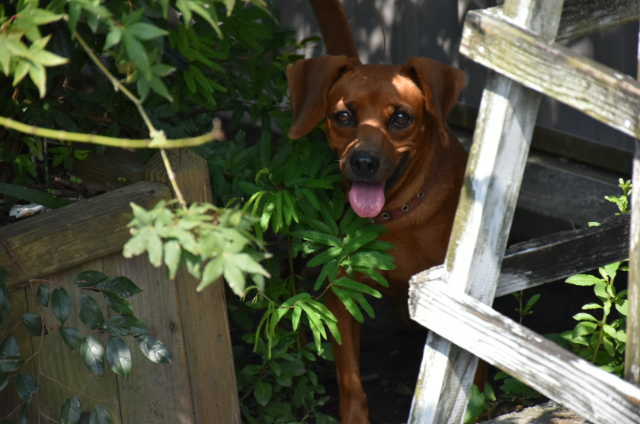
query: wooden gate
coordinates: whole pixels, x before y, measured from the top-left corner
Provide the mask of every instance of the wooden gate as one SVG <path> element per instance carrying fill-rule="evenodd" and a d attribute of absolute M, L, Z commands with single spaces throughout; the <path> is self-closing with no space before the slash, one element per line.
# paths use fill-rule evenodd
<path fill-rule="evenodd" d="M 542 93 L 563 102 L 635 138 L 640 136 L 640 85 L 636 80 L 575 54 L 558 43 L 640 17 L 640 0 L 506 0 L 502 7 L 470 12 L 466 19 L 461 46 L 463 54 L 497 72 L 491 75 L 484 91 L 463 188 L 444 266 L 419 273 L 412 278 L 409 305 L 412 318 L 431 330 L 425 346 L 423 360 L 409 419 L 409 423 L 462 423 L 478 357 L 516 377 L 546 396 L 572 409 L 595 423 L 636 424 L 640 422 L 640 280 L 640 150 L 636 144 L 631 231 L 626 371 L 627 382 L 601 370 L 535 333 L 506 318 L 489 307 L 497 293 L 502 295 L 566 276 L 578 270 L 574 264 L 560 263 L 553 272 L 536 273 L 536 269 L 508 271 L 513 257 L 540 254 L 558 247 L 544 241 L 525 246 L 505 258 L 505 249 Z M 604 263 L 598 261 L 620 259 L 618 255 L 595 255 L 587 260 L 590 269 Z M 592 236 L 601 229 L 580 232 Z"/>

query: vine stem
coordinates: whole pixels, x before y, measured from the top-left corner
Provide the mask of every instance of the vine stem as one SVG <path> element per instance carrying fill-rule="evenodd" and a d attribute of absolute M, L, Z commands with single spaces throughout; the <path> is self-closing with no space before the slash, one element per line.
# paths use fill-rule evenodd
<path fill-rule="evenodd" d="M 145 110 L 140 99 L 136 96 L 110 72 L 83 38 L 76 32 L 72 33 L 90 58 L 102 72 L 111 82 L 116 90 L 120 90 L 127 98 L 133 102 L 149 131 L 152 140 L 161 142 L 167 140 L 163 131 L 158 131 L 154 126 L 151 120 Z M 186 208 L 186 202 L 178 183 L 169 157 L 165 149 L 161 148 L 160 151 L 162 159 L 164 165 L 170 182 L 174 192 L 182 208 Z"/>

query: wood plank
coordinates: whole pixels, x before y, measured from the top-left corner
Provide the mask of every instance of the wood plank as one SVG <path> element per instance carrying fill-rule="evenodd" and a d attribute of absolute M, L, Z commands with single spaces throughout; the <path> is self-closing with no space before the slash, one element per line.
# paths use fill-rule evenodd
<path fill-rule="evenodd" d="M 59 333 L 59 323 L 53 314 L 51 308 L 41 308 L 33 299 L 34 311 L 40 313 L 50 333 L 43 338 L 39 337 L 33 337 L 34 350 L 40 353 L 35 359 L 41 385 L 36 406 L 42 422 L 48 422 L 42 417 L 51 417 L 57 420 L 64 402 L 68 397 L 79 396 L 84 410 L 90 410 L 96 405 L 100 405 L 108 409 L 111 413 L 114 424 L 124 424 L 128 422 L 122 417 L 118 398 L 117 380 L 115 374 L 108 372 L 101 376 L 96 376 L 88 370 L 78 352 L 73 352 L 64 342 Z M 74 304 L 71 315 L 65 326 L 77 328 L 86 336 L 86 328 L 80 321 L 78 312 L 79 306 L 80 290 L 76 290 L 73 282 L 76 275 L 83 270 L 102 270 L 102 260 L 98 259 L 87 263 L 80 267 L 47 276 L 52 290 L 58 287 L 65 287 Z M 106 340 L 102 339 L 103 345 Z"/>
<path fill-rule="evenodd" d="M 496 293 L 497 297 L 565 278 L 578 273 L 587 272 L 601 266 L 628 258 L 629 234 L 629 227 L 630 217 L 626 215 L 613 217 L 603 222 L 601 226 L 583 229 L 560 232 L 526 242 L 515 244 L 508 249 L 503 262 L 501 273 Z"/>
<path fill-rule="evenodd" d="M 463 186 L 445 262 L 450 291 L 465 292 L 485 303 L 491 303 L 494 297 L 501 264 L 520 186 L 541 97 L 511 80 L 494 74 L 489 79 L 485 89 Z M 410 413 L 409 423 L 457 424 L 462 422 L 468 401 L 468 395 L 477 364 L 477 358 L 431 332 L 428 337 L 422 362 L 420 374 Z M 558 29 L 563 1 L 525 0 L 507 0 L 503 7 L 505 12 L 516 24 L 524 26 L 540 34 L 543 39 L 553 40 Z"/>
<path fill-rule="evenodd" d="M 629 261 L 628 297 L 627 336 L 627 343 L 625 353 L 625 378 L 636 385 L 640 385 L 640 146 L 636 144 L 635 154 L 633 164 L 633 185 L 631 198 L 632 204 L 631 233 L 630 238 Z"/>
<path fill-rule="evenodd" d="M 579 110 L 595 119 L 636 138 L 640 137 L 640 83 L 629 76 L 622 74 L 596 62 L 578 55 L 574 52 L 558 44 L 550 44 L 526 30 L 520 28 L 500 16 L 482 11 L 473 11 L 468 14 L 464 28 L 460 51 L 469 58 L 533 89 Z"/>
<path fill-rule="evenodd" d="M 58 209 L 0 228 L 0 266 L 8 271 L 13 285 L 35 277 L 48 275 L 121 250 L 122 246 L 130 236 L 127 224 L 131 218 L 129 203 L 133 201 L 148 207 L 152 206 L 159 200 L 168 197 L 170 192 L 166 186 L 157 183 L 141 182 L 103 195 L 80 201 L 66 207 Z"/>
<path fill-rule="evenodd" d="M 488 306 L 470 296 L 451 290 L 450 284 L 436 280 L 426 283 L 410 285 L 410 314 L 413 319 L 495 366 L 524 382 L 541 393 L 596 423 L 603 424 L 637 424 L 640 420 L 640 388 L 633 385 L 591 364 L 532 331 L 503 316 Z"/>
<path fill-rule="evenodd" d="M 629 226 L 630 218 L 627 214 L 610 218 L 597 227 L 560 232 L 510 246 L 504 257 L 495 297 L 505 296 L 512 293 L 569 277 L 578 273 L 583 273 L 613 262 L 627 259 L 629 251 Z M 418 283 L 444 278 L 444 264 L 421 272 L 413 276 L 411 281 Z"/>
<path fill-rule="evenodd" d="M 180 272 L 175 281 L 180 315 L 182 319 L 182 329 L 187 356 L 187 360 L 197 424 L 240 424 L 239 402 L 236 382 L 223 283 L 214 284 L 202 292 L 196 292 L 197 281 L 185 272 Z M 205 160 L 189 150 L 169 152 L 178 183 L 187 201 L 211 201 L 212 197 L 208 168 Z M 147 170 L 148 178 L 155 181 L 166 182 L 167 178 L 160 156 L 156 155 L 149 163 Z"/>
<path fill-rule="evenodd" d="M 640 19 L 640 0 L 566 0 L 563 8 L 563 12 L 558 35 L 555 40 L 564 42 L 587 35 L 594 32 L 601 31 L 622 24 Z"/>
<path fill-rule="evenodd" d="M 173 360 L 170 364 L 153 364 L 141 354 L 135 342 L 131 343 L 133 367 L 132 376 L 125 378 L 118 377 L 118 396 L 120 403 L 121 414 L 125 423 L 182 424 L 197 424 L 192 399 L 193 395 L 189 381 L 187 355 L 187 347 L 184 341 L 182 318 L 179 314 L 176 285 L 167 276 L 167 270 L 153 267 L 146 256 L 140 256 L 127 260 L 118 253 L 102 259 L 102 271 L 111 276 L 124 275 L 136 283 L 144 291 L 130 299 L 136 315 L 147 324 L 151 334 L 166 344 L 171 352 Z"/>

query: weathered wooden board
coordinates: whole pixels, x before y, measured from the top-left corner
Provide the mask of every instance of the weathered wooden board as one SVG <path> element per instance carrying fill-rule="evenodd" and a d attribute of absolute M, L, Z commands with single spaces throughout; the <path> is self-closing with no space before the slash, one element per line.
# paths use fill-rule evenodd
<path fill-rule="evenodd" d="M 640 146 L 636 144 L 633 169 L 632 208 L 631 231 L 630 239 L 629 262 L 628 296 L 629 308 L 627 319 L 627 343 L 625 353 L 625 378 L 629 381 L 640 386 Z"/>
<path fill-rule="evenodd" d="M 529 146 L 540 102 L 540 96 L 509 79 L 496 75 L 492 75 L 484 92 L 468 165 L 445 262 L 449 291 L 467 293 L 485 303 L 491 303 L 494 297 L 502 260 L 528 153 Z M 478 359 L 431 332 L 428 337 L 408 423 L 457 424 L 463 421 L 469 390 Z M 546 40 L 553 40 L 558 29 L 563 1 L 527 0 L 507 0 L 503 6 L 506 15 L 517 24 L 533 30 Z"/>
<path fill-rule="evenodd" d="M 130 201 L 148 207 L 152 206 L 159 200 L 168 197 L 170 193 L 168 187 L 157 183 L 141 182 L 103 195 L 80 201 L 68 206 L 0 228 L 0 266 L 6 269 L 10 276 L 11 286 L 32 278 L 51 274 L 119 251 L 130 235 L 127 225 L 131 218 Z"/>
<path fill-rule="evenodd" d="M 467 295 L 452 290 L 448 284 L 436 280 L 425 283 L 410 285 L 410 314 L 413 319 L 495 366 L 514 376 L 539 392 L 598 424 L 637 424 L 640 420 L 640 388 L 633 385 L 591 364 L 532 331 L 501 315 L 490 307 Z"/>
<path fill-rule="evenodd" d="M 196 292 L 197 281 L 184 271 L 177 276 L 175 283 L 179 312 L 182 319 L 182 332 L 186 349 L 192 396 L 197 424 L 217 424 L 221 423 L 240 424 L 239 405 L 225 298 L 224 284 L 220 282 L 211 286 L 202 292 Z M 187 201 L 211 201 L 211 191 L 208 168 L 205 160 L 191 151 L 170 151 L 169 156 L 176 172 L 176 178 Z M 156 155 L 150 162 L 147 169 L 148 178 L 155 181 L 168 182 L 160 156 Z"/>
<path fill-rule="evenodd" d="M 496 13 L 489 13 L 482 11 L 473 11 L 468 14 L 463 33 L 460 50 L 466 56 L 530 88 L 571 106 L 608 125 L 634 137 L 640 137 L 640 83 L 632 78 L 591 60 L 580 56 L 574 52 L 558 44 L 549 44 L 532 33 L 518 27 Z"/>
<path fill-rule="evenodd" d="M 153 364 L 141 354 L 134 342 L 132 346 L 133 376 L 125 378 L 117 377 L 117 391 L 120 413 L 125 424 L 134 423 L 165 424 L 194 424 L 199 423 L 196 418 L 195 409 L 188 371 L 187 351 L 190 347 L 186 345 L 183 332 L 184 322 L 179 313 L 178 295 L 175 282 L 168 279 L 166 270 L 152 267 L 146 255 L 126 260 L 118 253 L 102 259 L 100 270 L 108 275 L 113 276 L 125 275 L 135 283 L 144 291 L 131 299 L 135 312 L 149 327 L 150 333 L 166 344 L 171 352 L 173 360 L 170 364 Z"/>
<path fill-rule="evenodd" d="M 629 225 L 630 219 L 628 215 L 615 216 L 604 222 L 601 226 L 577 230 L 564 231 L 513 245 L 508 250 L 504 257 L 495 297 L 499 297 L 554 281 L 562 279 L 578 273 L 583 273 L 613 262 L 627 259 L 629 251 Z M 441 265 L 414 275 L 411 281 L 417 284 L 435 279 L 445 279 L 444 266 Z"/>
<path fill-rule="evenodd" d="M 544 237 L 513 245 L 508 249 L 504 259 L 496 293 L 496 297 L 502 296 L 549 282 L 565 278 L 578 273 L 582 273 L 613 262 L 628 258 L 630 216 L 626 215 L 614 217 L 604 222 L 601 226 L 552 234 Z"/>
<path fill-rule="evenodd" d="M 563 9 L 559 32 L 556 38 L 557 41 L 567 41 L 628 22 L 640 19 L 640 0 L 566 0 Z"/>

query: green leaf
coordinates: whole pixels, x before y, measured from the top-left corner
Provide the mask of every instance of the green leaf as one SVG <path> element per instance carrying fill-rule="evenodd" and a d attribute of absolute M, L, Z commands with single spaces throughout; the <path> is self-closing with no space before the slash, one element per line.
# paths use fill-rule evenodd
<path fill-rule="evenodd" d="M 254 389 L 254 396 L 258 404 L 264 407 L 269 403 L 272 397 L 272 385 L 264 381 L 258 381 Z"/>
<path fill-rule="evenodd" d="M 113 26 L 110 30 L 106 38 L 104 47 L 103 48 L 105 51 L 115 46 L 121 42 L 123 32 L 121 28 L 117 26 Z"/>
<path fill-rule="evenodd" d="M 171 240 L 164 244 L 164 261 L 169 270 L 169 275 L 170 279 L 174 279 L 177 273 L 181 258 L 181 247 L 179 242 L 175 240 Z"/>
<path fill-rule="evenodd" d="M 237 266 L 233 265 L 228 265 L 225 261 L 224 270 L 224 277 L 227 283 L 232 290 L 236 295 L 240 297 L 244 296 L 245 292 L 245 277 L 241 270 Z"/>
<path fill-rule="evenodd" d="M 208 262 L 204 269 L 201 281 L 197 288 L 197 291 L 202 291 L 206 287 L 219 279 L 222 275 L 224 271 L 224 261 L 222 256 L 219 256 L 214 259 Z"/>
<path fill-rule="evenodd" d="M 32 399 L 34 394 L 38 392 L 39 388 L 38 382 L 33 376 L 24 374 L 18 374 L 16 377 L 16 390 L 20 398 L 25 402 L 30 403 Z"/>
<path fill-rule="evenodd" d="M 100 342 L 92 336 L 87 336 L 80 348 L 80 351 L 86 365 L 91 372 L 96 375 L 104 375 L 104 348 Z"/>
<path fill-rule="evenodd" d="M 17 340 L 14 336 L 9 336 L 4 340 L 0 346 L 0 372 L 4 373 L 17 371 L 20 366 L 21 362 L 20 357 L 20 346 Z"/>
<path fill-rule="evenodd" d="M 60 327 L 60 334 L 66 344 L 73 350 L 79 349 L 84 341 L 84 337 L 77 328 L 67 327 Z"/>
<path fill-rule="evenodd" d="M 5 183 L 0 183 L 0 193 L 13 198 L 24 200 L 42 205 L 53 209 L 68 205 L 70 202 L 66 200 L 54 197 L 48 193 L 18 185 Z"/>
<path fill-rule="evenodd" d="M 597 303 L 589 303 L 584 305 L 583 305 L 581 309 L 583 310 L 587 310 L 602 309 L 602 305 L 601 305 Z"/>
<path fill-rule="evenodd" d="M 82 288 L 93 287 L 97 286 L 101 282 L 110 278 L 105 274 L 101 272 L 88 270 L 81 272 L 76 276 L 74 281 L 77 286 Z"/>
<path fill-rule="evenodd" d="M 595 322 L 599 321 L 592 315 L 587 313 L 578 313 L 573 316 L 573 318 L 574 320 L 579 321 L 590 321 Z"/>
<path fill-rule="evenodd" d="M 291 318 L 292 328 L 294 332 L 298 330 L 297 329 L 299 325 L 302 312 L 302 308 L 298 306 L 295 306 L 292 311 Z"/>
<path fill-rule="evenodd" d="M 104 317 L 101 309 L 96 300 L 92 297 L 88 295 L 82 295 L 80 301 L 80 319 L 85 325 L 91 329 L 97 329 L 102 327 L 104 323 Z"/>
<path fill-rule="evenodd" d="M 354 299 L 352 295 L 350 295 L 348 291 L 332 286 L 332 290 L 338 297 L 343 303 L 345 307 L 358 322 L 363 323 L 364 321 L 364 317 L 357 303 Z"/>
<path fill-rule="evenodd" d="M 333 259 L 337 258 L 342 253 L 342 249 L 338 247 L 331 247 L 326 250 L 315 256 L 309 261 L 307 263 L 307 267 L 313 267 L 327 263 Z"/>
<path fill-rule="evenodd" d="M 29 77 L 39 90 L 40 98 L 44 98 L 46 94 L 46 73 L 45 68 L 43 65 L 36 63 L 32 63 L 29 69 Z"/>
<path fill-rule="evenodd" d="M 347 277 L 342 277 L 334 281 L 334 285 L 340 287 L 362 293 L 367 294 L 375 298 L 380 298 L 383 296 L 380 292 L 365 284 L 358 282 Z"/>
<path fill-rule="evenodd" d="M 163 80 L 158 77 L 153 76 L 149 82 L 151 88 L 155 92 L 169 101 L 172 102 L 173 98 Z"/>
<path fill-rule="evenodd" d="M 149 58 L 143 45 L 134 35 L 127 31 L 125 31 L 123 35 L 123 39 L 127 55 L 129 58 L 143 74 L 147 80 L 151 80 L 152 76 L 151 68 Z"/>
<path fill-rule="evenodd" d="M 148 359 L 152 362 L 157 364 L 162 363 L 170 363 L 172 360 L 172 356 L 165 344 L 159 340 L 151 336 L 147 335 L 139 338 L 139 346 L 140 350 L 144 355 Z"/>
<path fill-rule="evenodd" d="M 106 358 L 111 367 L 111 370 L 118 375 L 123 376 L 127 376 L 130 374 L 132 367 L 132 358 L 130 349 L 124 340 L 119 337 L 111 337 L 107 343 L 106 352 Z"/>
<path fill-rule="evenodd" d="M 39 336 L 44 334 L 43 327 L 43 323 L 40 315 L 36 313 L 29 312 L 24 314 L 22 318 L 24 324 L 31 334 L 35 336 Z"/>
<path fill-rule="evenodd" d="M 128 278 L 123 276 L 119 276 L 101 282 L 95 287 L 103 291 L 110 292 L 120 297 L 125 298 L 129 298 L 133 296 L 142 292 L 142 291 L 133 281 Z"/>
<path fill-rule="evenodd" d="M 599 273 L 604 277 L 602 278 L 607 278 L 607 277 L 611 280 L 615 279 L 616 274 L 621 264 L 621 262 L 615 262 L 599 268 Z"/>
<path fill-rule="evenodd" d="M 565 282 L 575 285 L 580 286 L 592 286 L 602 281 L 601 279 L 592 275 L 588 274 L 577 274 L 566 279 Z"/>
<path fill-rule="evenodd" d="M 50 288 L 48 284 L 40 284 L 38 287 L 37 291 L 37 295 L 38 303 L 43 306 L 45 306 L 45 307 L 49 305 L 49 300 Z M 1 301 L 0 304 L 2 303 Z"/>
<path fill-rule="evenodd" d="M 64 403 L 61 410 L 60 419 L 60 424 L 77 424 L 80 422 L 81 414 L 82 413 L 80 400 L 78 396 L 76 396 L 67 399 Z"/>
<path fill-rule="evenodd" d="M 150 40 L 155 38 L 162 37 L 168 35 L 168 32 L 151 24 L 146 23 L 142 22 L 137 22 L 127 27 L 126 31 L 134 36 L 139 39 L 144 40 Z"/>
<path fill-rule="evenodd" d="M 51 297 L 51 301 L 52 307 L 54 314 L 57 318 L 62 324 L 68 319 L 71 313 L 72 306 L 71 299 L 67 292 L 64 288 L 60 287 L 53 290 Z"/>
<path fill-rule="evenodd" d="M 101 406 L 96 406 L 91 412 L 89 419 L 89 424 L 112 424 L 113 422 L 111 414 L 107 409 Z"/>

